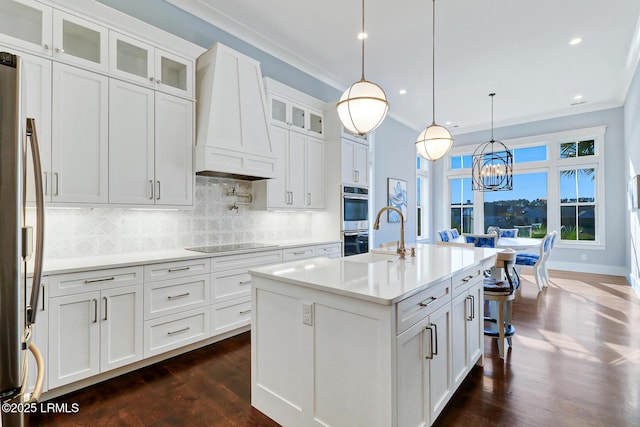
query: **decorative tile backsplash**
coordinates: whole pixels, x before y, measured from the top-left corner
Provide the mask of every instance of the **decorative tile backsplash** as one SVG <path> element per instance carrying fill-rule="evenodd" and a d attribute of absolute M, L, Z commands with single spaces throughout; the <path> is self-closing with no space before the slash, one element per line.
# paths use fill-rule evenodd
<path fill-rule="evenodd" d="M 171 249 L 217 244 L 307 239 L 311 236 L 311 212 L 276 212 L 254 211 L 249 206 L 239 205 L 239 209 L 228 209 L 234 200 L 245 201 L 242 197 L 226 196 L 227 192 L 235 188 L 238 193 L 251 193 L 251 182 L 196 176 L 196 183 L 194 208 L 189 210 L 138 210 L 127 208 L 47 208 L 45 219 L 45 254 L 48 259 L 114 254 Z"/>

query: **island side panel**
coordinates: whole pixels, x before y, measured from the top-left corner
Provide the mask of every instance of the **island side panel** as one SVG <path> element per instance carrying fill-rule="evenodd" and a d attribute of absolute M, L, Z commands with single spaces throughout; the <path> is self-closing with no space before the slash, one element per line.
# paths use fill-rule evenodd
<path fill-rule="evenodd" d="M 309 426 L 322 425 L 351 425 L 388 426 L 394 424 L 395 412 L 392 407 L 395 397 L 395 382 L 392 378 L 392 356 L 395 352 L 392 330 L 395 307 L 360 300 L 264 278 L 253 276 L 252 285 L 254 312 L 252 327 L 252 405 L 283 425 Z M 312 307 L 312 325 L 303 323 L 303 308 L 306 304 Z"/>

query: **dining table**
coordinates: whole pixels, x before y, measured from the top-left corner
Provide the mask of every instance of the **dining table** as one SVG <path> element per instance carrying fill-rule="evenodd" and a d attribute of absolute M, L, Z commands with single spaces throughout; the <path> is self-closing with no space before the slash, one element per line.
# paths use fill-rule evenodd
<path fill-rule="evenodd" d="M 539 239 L 524 237 L 499 237 L 496 244 L 496 248 L 501 248 L 503 249 L 510 248 L 516 251 L 534 250 L 538 250 L 543 239 Z M 464 235 L 458 237 L 450 240 L 451 242 L 460 243 L 466 243 Z"/>

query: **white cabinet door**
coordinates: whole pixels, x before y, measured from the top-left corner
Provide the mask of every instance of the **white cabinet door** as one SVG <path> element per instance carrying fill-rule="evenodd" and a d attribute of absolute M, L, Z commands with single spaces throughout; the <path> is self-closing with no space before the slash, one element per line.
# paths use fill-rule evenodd
<path fill-rule="evenodd" d="M 368 171 L 368 146 L 360 143 L 355 143 L 354 146 L 354 170 L 355 174 L 356 182 L 359 186 L 369 186 Z"/>
<path fill-rule="evenodd" d="M 106 28 L 73 15 L 54 9 L 53 14 L 53 54 L 54 58 L 86 68 L 108 72 L 108 32 Z"/>
<path fill-rule="evenodd" d="M 52 119 L 52 202 L 106 203 L 108 199 L 108 78 L 95 73 L 54 62 L 53 69 Z"/>
<path fill-rule="evenodd" d="M 22 57 L 24 86 L 26 116 L 35 119 L 36 129 L 39 144 L 40 156 L 43 174 L 42 176 L 45 201 L 51 201 L 51 71 L 51 60 L 46 59 L 16 51 L 9 51 Z M 30 148 L 27 152 L 28 157 L 27 166 L 27 202 L 35 202 L 35 188 L 33 183 L 34 175 Z M 1 45 L 0 49 L 4 49 Z"/>
<path fill-rule="evenodd" d="M 430 426 L 429 395 L 429 361 L 426 357 L 431 353 L 432 332 L 429 328 L 429 321 L 428 316 L 397 337 L 397 404 L 398 426 Z"/>
<path fill-rule="evenodd" d="M 52 35 L 52 8 L 32 0 L 3 0 L 0 4 L 0 32 L 3 42 L 38 53 L 47 55 L 51 55 Z"/>
<path fill-rule="evenodd" d="M 432 423 L 440 413 L 448 401 L 452 394 L 451 357 L 451 304 L 447 304 L 437 310 L 429 316 L 430 325 L 434 330 L 434 339 L 433 357 L 429 362 L 429 382 L 430 386 L 429 391 L 430 405 L 430 419 Z"/>
<path fill-rule="evenodd" d="M 284 208 L 288 207 L 289 195 L 287 185 L 288 164 L 287 161 L 287 151 L 289 136 L 289 131 L 280 127 L 271 125 L 270 127 L 270 134 L 273 153 L 277 160 L 277 177 L 267 180 L 267 207 L 272 208 Z"/>
<path fill-rule="evenodd" d="M 99 309 L 100 291 L 51 298 L 49 302 L 49 362 L 47 367 L 48 371 L 49 387 L 54 388 L 98 374 L 100 369 L 100 334 Z"/>
<path fill-rule="evenodd" d="M 153 204 L 155 183 L 154 176 L 154 90 L 113 79 L 109 80 L 109 203 L 138 204 Z"/>
<path fill-rule="evenodd" d="M 341 147 L 341 152 L 342 158 L 341 162 L 342 178 L 342 184 L 353 185 L 356 183 L 355 172 L 355 151 L 354 147 L 356 143 L 342 138 Z"/>
<path fill-rule="evenodd" d="M 289 132 L 288 154 L 287 158 L 288 168 L 287 186 L 291 194 L 289 202 L 289 207 L 296 208 L 302 208 L 306 207 L 306 187 L 305 180 L 306 174 L 305 169 L 307 136 L 295 132 Z"/>
<path fill-rule="evenodd" d="M 464 292 L 453 299 L 451 316 L 452 320 L 452 341 L 451 345 L 452 361 L 452 377 L 455 386 L 458 386 L 464 379 L 470 367 L 469 354 L 469 345 L 468 328 L 467 324 L 471 315 L 471 307 L 470 305 L 471 299 L 468 292 Z"/>
<path fill-rule="evenodd" d="M 484 350 L 484 323 L 483 319 L 484 295 L 482 279 L 479 281 L 469 289 L 470 307 L 472 308 L 471 319 L 466 323 L 467 327 L 468 347 L 470 364 L 469 369 L 471 369 L 471 364 L 483 356 Z"/>
<path fill-rule="evenodd" d="M 193 164 L 193 101 L 162 93 L 156 91 L 155 102 L 155 172 L 156 186 L 154 195 L 156 204 L 167 205 L 193 205 L 193 183 L 194 179 Z"/>
<path fill-rule="evenodd" d="M 100 306 L 100 373 L 135 362 L 142 359 L 143 337 L 143 284 L 106 290 L 101 291 Z"/>
<path fill-rule="evenodd" d="M 154 53 L 154 47 L 138 40 L 124 35 L 110 29 L 109 34 L 109 74 L 116 76 L 144 85 L 151 87 L 155 87 L 155 77 L 154 68 L 155 64 Z"/>
<path fill-rule="evenodd" d="M 316 138 L 309 137 L 307 143 L 306 170 L 307 183 L 306 208 L 321 209 L 325 207 L 325 145 L 324 141 Z"/>
<path fill-rule="evenodd" d="M 155 49 L 155 65 L 154 69 L 156 88 L 161 91 L 189 98 L 193 98 L 193 62 L 189 60 L 159 49 Z"/>

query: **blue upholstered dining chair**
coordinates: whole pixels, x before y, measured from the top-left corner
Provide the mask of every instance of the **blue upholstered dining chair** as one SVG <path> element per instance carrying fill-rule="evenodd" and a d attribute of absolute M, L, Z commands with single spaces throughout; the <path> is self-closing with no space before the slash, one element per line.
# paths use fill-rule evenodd
<path fill-rule="evenodd" d="M 499 235 L 500 233 L 500 227 L 496 226 L 491 226 L 487 227 L 487 234 L 494 233 Z"/>
<path fill-rule="evenodd" d="M 544 278 L 547 286 L 548 286 L 549 282 L 549 277 L 547 265 L 547 262 L 549 258 L 555 243 L 555 240 L 558 234 L 557 230 L 553 232 L 551 232 L 551 236 L 549 242 L 549 246 L 545 256 L 543 260 L 542 266 Z"/>
<path fill-rule="evenodd" d="M 499 237 L 515 238 L 518 237 L 518 231 L 520 231 L 516 228 L 506 229 L 501 228 L 498 233 Z"/>
<path fill-rule="evenodd" d="M 450 230 L 441 230 L 437 232 L 439 233 L 440 241 L 445 242 L 449 242 L 449 241 L 451 237 L 449 231 Z"/>
<path fill-rule="evenodd" d="M 550 242 L 555 232 L 549 232 L 542 240 L 538 254 L 524 253 L 518 253 L 516 256 L 516 266 L 517 270 L 521 270 L 522 267 L 531 267 L 534 271 L 534 275 L 537 286 L 540 292 L 543 287 L 548 285 L 544 270 L 544 263 L 548 255 L 550 248 Z"/>
<path fill-rule="evenodd" d="M 479 247 L 494 248 L 497 246 L 498 235 L 494 233 L 490 233 L 488 234 L 464 234 L 465 242 L 468 243 L 473 243 L 475 247 Z"/>
<path fill-rule="evenodd" d="M 454 240 L 459 238 L 460 236 L 458 230 L 455 228 L 451 228 L 453 229 L 448 230 L 450 234 L 451 238 L 452 239 Z"/>

